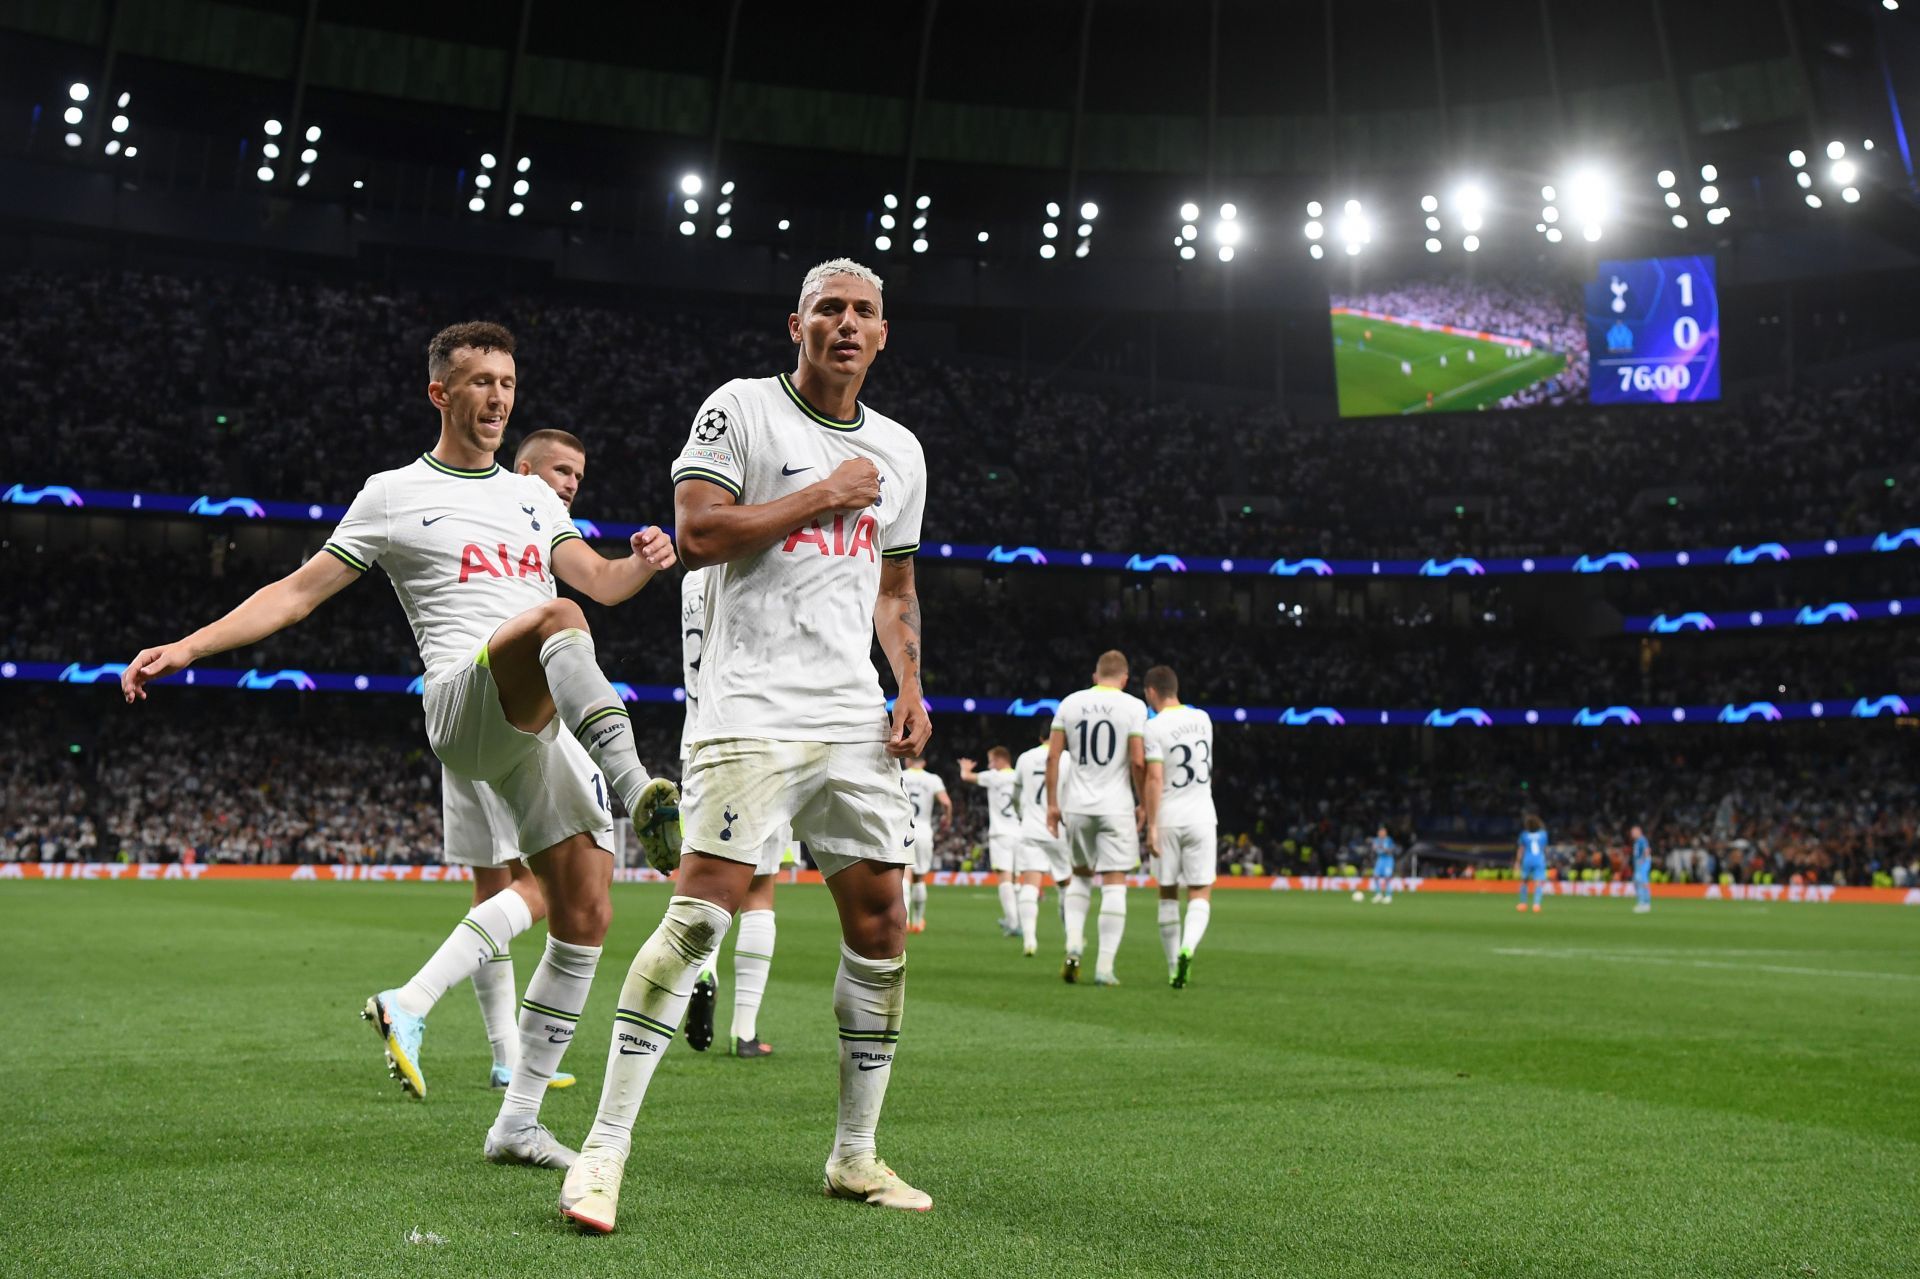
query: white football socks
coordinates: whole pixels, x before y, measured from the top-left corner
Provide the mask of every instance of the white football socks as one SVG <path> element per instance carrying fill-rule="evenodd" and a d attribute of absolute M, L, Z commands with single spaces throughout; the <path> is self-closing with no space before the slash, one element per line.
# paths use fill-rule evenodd
<path fill-rule="evenodd" d="M 834 1008 L 840 1030 L 840 1097 L 835 1142 L 831 1158 L 836 1160 L 875 1149 L 875 1132 L 891 1072 L 904 1010 L 904 955 L 886 959 L 866 959 L 843 945 L 834 990 Z"/>
<path fill-rule="evenodd" d="M 518 1020 L 519 1052 L 495 1127 L 500 1129 L 517 1117 L 530 1120 L 537 1115 L 547 1087 L 573 1035 L 584 1006 L 601 953 L 601 947 L 567 943 L 549 935 L 542 958 L 528 984 Z"/>
<path fill-rule="evenodd" d="M 586 630 L 566 629 L 548 638 L 542 645 L 539 656 L 556 709 L 563 725 L 575 735 L 630 813 L 639 812 L 639 792 L 652 779 L 638 757 L 629 718 L 619 696 L 597 664 L 593 643 Z"/>
<path fill-rule="evenodd" d="M 1018 928 L 1017 899 L 1016 887 L 1010 873 L 1001 873 L 998 885 L 998 895 L 1001 908 L 1001 921 L 1004 928 L 1010 931 Z"/>
<path fill-rule="evenodd" d="M 1113 976 L 1114 963 L 1125 928 L 1125 897 L 1127 885 L 1122 882 L 1117 884 L 1102 884 L 1097 934 L 1098 940 L 1098 954 L 1096 975 Z"/>
<path fill-rule="evenodd" d="M 532 925 L 531 914 L 523 898 L 513 890 L 504 890 L 471 909 L 423 967 L 396 994 L 394 1002 L 402 1010 L 413 1016 L 425 1017 L 451 986 L 472 976 L 490 960 L 507 954 L 510 941 Z"/>
<path fill-rule="evenodd" d="M 1017 911 L 1024 947 L 1031 948 L 1037 946 L 1037 924 L 1040 890 L 1036 884 L 1021 884 L 1017 891 Z"/>
<path fill-rule="evenodd" d="M 1091 879 L 1075 874 L 1069 880 L 1062 894 L 1064 905 L 1065 949 L 1069 956 L 1078 956 L 1083 953 L 1085 945 L 1086 919 L 1091 907 L 1092 889 Z"/>
<path fill-rule="evenodd" d="M 767 983 L 775 946 L 776 924 L 774 910 L 766 909 L 742 912 L 739 916 L 733 959 L 735 997 L 731 1033 L 736 1040 L 752 1040 L 757 1038 L 757 1017 Z"/>
<path fill-rule="evenodd" d="M 471 978 L 492 1053 L 493 1064 L 511 1069 L 517 1060 L 518 1029 L 515 1016 L 516 984 L 512 955 L 506 954 L 480 965 Z"/>
<path fill-rule="evenodd" d="M 698 975 L 711 960 L 731 920 L 729 912 L 704 900 L 674 895 L 660 925 L 637 953 L 621 989 L 599 1108 L 583 1148 L 612 1149 L 623 1156 L 630 1152 L 632 1128 L 652 1077 L 680 1025 Z"/>
<path fill-rule="evenodd" d="M 1189 899 L 1187 906 L 1184 929 L 1180 945 L 1183 950 L 1197 951 L 1210 920 L 1210 899 Z"/>
<path fill-rule="evenodd" d="M 1179 903 L 1176 898 L 1159 898 L 1158 903 L 1158 920 L 1160 934 L 1167 962 L 1170 972 L 1176 963 L 1181 943 L 1181 921 Z"/>
<path fill-rule="evenodd" d="M 924 925 L 927 915 L 928 888 L 924 880 L 917 877 L 911 890 L 909 919 Z"/>

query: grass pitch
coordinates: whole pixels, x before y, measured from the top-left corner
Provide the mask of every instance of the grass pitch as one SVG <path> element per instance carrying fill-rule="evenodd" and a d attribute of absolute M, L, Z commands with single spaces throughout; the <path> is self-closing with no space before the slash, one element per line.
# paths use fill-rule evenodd
<path fill-rule="evenodd" d="M 1543 350 L 1514 359 L 1504 345 L 1454 334 L 1438 333 L 1354 315 L 1331 316 L 1340 415 L 1347 417 L 1459 411 L 1495 407 L 1500 398 L 1549 378 L 1567 367 L 1566 354 Z"/>
<path fill-rule="evenodd" d="M 926 1217 L 825 1200 L 818 1191 L 835 1096 L 830 990 L 837 930 L 823 889 L 781 888 L 779 948 L 761 1026 L 778 1055 L 751 1063 L 674 1047 L 643 1111 L 615 1237 L 581 1238 L 556 1218 L 559 1174 L 483 1164 L 481 1136 L 496 1107 L 474 998 L 456 988 L 433 1015 L 424 1056 L 430 1100 L 409 1102 L 387 1078 L 359 1004 L 412 971 L 466 908 L 462 886 L 30 883 L 0 887 L 8 1121 L 0 1131 L 0 1274 L 37 1276 L 899 1275 L 904 1276 L 1867 1276 L 1920 1269 L 1911 1211 L 1920 1151 L 1920 952 L 1910 909 L 1673 903 L 1636 918 L 1625 901 L 1552 900 L 1540 916 L 1516 915 L 1508 898 L 1446 895 L 1361 907 L 1342 896 L 1221 893 L 1190 990 L 1168 991 L 1149 894 L 1133 893 L 1118 990 L 1061 984 L 1052 901 L 1043 908 L 1045 958 L 1027 961 L 997 935 L 990 891 L 934 890 L 930 932 L 912 939 L 907 1023 L 881 1134 L 881 1152 L 938 1201 Z M 664 888 L 616 888 L 617 921 L 570 1066 L 583 1083 L 549 1098 L 545 1117 L 564 1139 L 579 1140 L 594 1110 L 613 1000 L 630 958 L 665 906 Z M 538 952 L 539 930 L 515 947 L 522 982 Z"/>

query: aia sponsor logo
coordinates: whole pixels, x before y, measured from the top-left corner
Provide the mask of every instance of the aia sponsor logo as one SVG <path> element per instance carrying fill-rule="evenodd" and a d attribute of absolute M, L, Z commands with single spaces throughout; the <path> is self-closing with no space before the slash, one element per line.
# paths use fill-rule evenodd
<path fill-rule="evenodd" d="M 464 584 L 472 578 L 483 576 L 494 578 L 532 578 L 544 582 L 546 578 L 542 556 L 538 545 L 528 544 L 515 563 L 505 544 L 498 544 L 490 551 L 470 542 L 462 548 L 458 582 Z"/>
<path fill-rule="evenodd" d="M 830 530 L 815 518 L 808 527 L 794 529 L 787 537 L 782 548 L 784 553 L 794 554 L 800 546 L 813 546 L 820 555 L 857 556 L 864 552 L 870 562 L 877 562 L 876 538 L 877 522 L 871 515 L 861 514 L 854 520 L 850 532 L 845 514 L 835 514 Z"/>

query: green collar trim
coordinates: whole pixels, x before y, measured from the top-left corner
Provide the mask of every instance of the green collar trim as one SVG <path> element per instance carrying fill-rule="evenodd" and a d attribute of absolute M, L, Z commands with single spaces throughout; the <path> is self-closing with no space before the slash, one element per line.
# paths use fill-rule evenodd
<path fill-rule="evenodd" d="M 436 458 L 430 452 L 421 454 L 421 460 L 437 472 L 454 478 L 471 479 L 480 479 L 489 478 L 501 470 L 497 462 L 482 470 L 471 470 L 452 467 Z"/>
<path fill-rule="evenodd" d="M 798 391 L 787 373 L 781 373 L 778 377 L 779 384 L 796 407 L 813 421 L 828 428 L 843 431 L 857 430 L 863 425 L 865 413 L 864 405 L 859 406 L 858 415 L 853 419 L 839 419 L 826 414 L 815 408 Z"/>

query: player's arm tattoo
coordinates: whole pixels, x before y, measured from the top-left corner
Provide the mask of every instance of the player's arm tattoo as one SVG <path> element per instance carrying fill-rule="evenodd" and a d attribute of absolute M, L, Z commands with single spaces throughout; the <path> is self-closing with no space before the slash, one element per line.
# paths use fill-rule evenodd
<path fill-rule="evenodd" d="M 920 679 L 922 655 L 922 614 L 916 591 L 911 560 L 888 561 L 884 569 L 875 616 L 876 634 L 893 667 L 897 681 L 918 683 Z"/>

